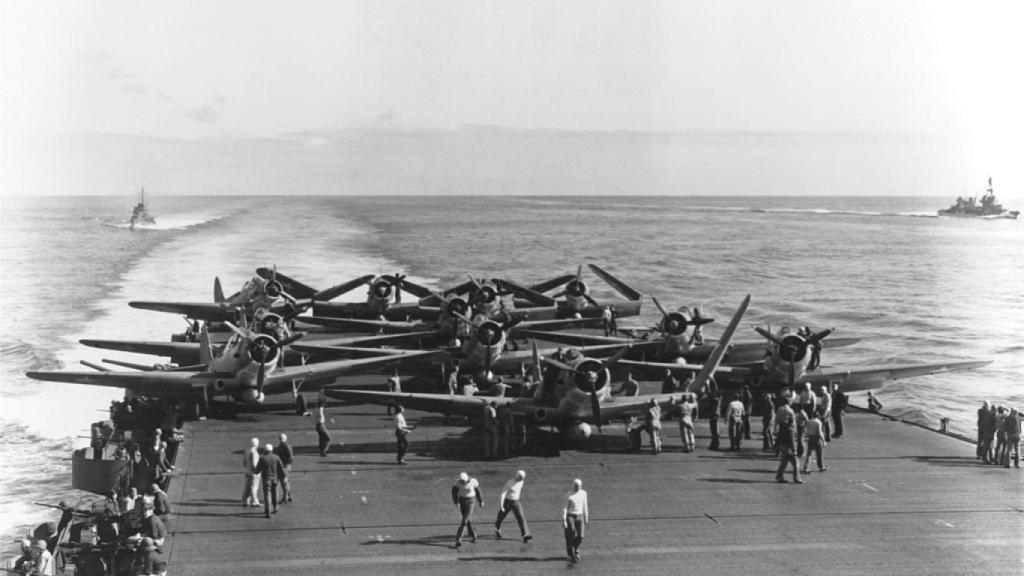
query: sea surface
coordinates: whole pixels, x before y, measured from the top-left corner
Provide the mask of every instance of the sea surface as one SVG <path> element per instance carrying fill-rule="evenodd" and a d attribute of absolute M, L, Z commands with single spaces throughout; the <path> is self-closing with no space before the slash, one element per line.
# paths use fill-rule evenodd
<path fill-rule="evenodd" d="M 974 435 L 974 413 L 984 399 L 1024 408 L 1024 221 L 933 218 L 949 198 L 904 197 L 505 197 L 150 197 L 158 227 L 130 232 L 125 222 L 136 199 L 130 197 L 0 197 L 0 294 L 5 328 L 0 338 L 0 459 L 10 471 L 0 477 L 0 536 L 6 542 L 54 514 L 32 502 L 74 501 L 87 495 L 70 489 L 70 450 L 86 445 L 89 423 L 103 418 L 116 390 L 28 380 L 25 370 L 80 369 L 79 360 L 118 357 L 145 362 L 145 357 L 84 348 L 78 338 L 165 339 L 185 326 L 180 316 L 129 309 L 129 299 L 209 301 L 215 275 L 231 293 L 261 266 L 276 265 L 282 271 L 319 289 L 367 273 L 398 272 L 437 288 L 461 282 L 467 272 L 483 277 L 507 277 L 525 284 L 576 270 L 578 265 L 595 262 L 642 292 L 672 306 L 700 304 L 707 315 L 721 320 L 705 330 L 715 337 L 747 292 L 753 297 L 737 340 L 757 341 L 754 325 L 791 323 L 863 338 L 857 346 L 824 352 L 825 365 L 862 366 L 949 360 L 991 360 L 994 364 L 976 371 L 910 379 L 888 384 L 878 392 L 887 412 L 934 426 L 946 416 L 955 432 Z M 641 318 L 621 320 L 623 324 L 653 324 L 659 315 L 647 298 Z M 599 301 L 615 294 L 583 267 Z"/>

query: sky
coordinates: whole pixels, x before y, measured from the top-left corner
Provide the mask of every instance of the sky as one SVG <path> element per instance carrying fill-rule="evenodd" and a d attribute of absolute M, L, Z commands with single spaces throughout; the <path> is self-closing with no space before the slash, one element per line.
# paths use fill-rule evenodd
<path fill-rule="evenodd" d="M 72 135 L 125 135 L 154 139 L 253 139 L 357 129 L 454 129 L 478 125 L 578 131 L 876 131 L 954 134 L 972 144 L 972 163 L 982 157 L 987 168 L 1013 166 L 1022 151 L 1024 84 L 1019 75 L 1024 5 L 1012 2 L 752 0 L 722 1 L 396 0 L 275 2 L 259 1 L 0 1 L 0 170 L 9 171 L 23 149 Z"/>

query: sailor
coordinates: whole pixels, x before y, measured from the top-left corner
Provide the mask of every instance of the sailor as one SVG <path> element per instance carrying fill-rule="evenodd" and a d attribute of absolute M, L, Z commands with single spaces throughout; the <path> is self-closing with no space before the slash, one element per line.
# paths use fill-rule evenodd
<path fill-rule="evenodd" d="M 499 458 L 508 458 L 511 454 L 511 442 L 513 430 L 513 417 L 511 409 L 507 403 L 502 403 L 496 408 L 497 419 L 499 430 L 499 440 L 497 450 L 497 454 Z"/>
<path fill-rule="evenodd" d="M 294 452 L 288 441 L 287 435 L 282 432 L 279 436 L 279 444 L 274 449 L 274 453 L 280 458 L 285 471 L 285 475 L 281 480 L 282 495 L 279 502 L 293 502 L 292 494 L 290 487 L 289 476 L 294 459 Z"/>
<path fill-rule="evenodd" d="M 803 462 L 803 473 L 809 473 L 809 464 L 812 452 L 815 454 L 819 472 L 823 472 L 827 470 L 827 466 L 823 464 L 823 450 L 826 443 L 823 427 L 819 414 L 812 414 L 806 425 L 807 447 Z"/>
<path fill-rule="evenodd" d="M 329 454 L 332 437 L 326 427 L 326 419 L 324 411 L 325 403 L 326 402 L 324 392 L 321 391 L 315 416 L 316 420 L 315 427 L 318 437 L 318 446 L 321 457 L 325 457 Z"/>
<path fill-rule="evenodd" d="M 743 437 L 743 425 L 745 410 L 744 405 L 740 398 L 734 396 L 727 407 L 727 422 L 729 433 L 731 451 L 740 451 Z"/>
<path fill-rule="evenodd" d="M 763 392 L 758 395 L 755 405 L 755 410 L 762 418 L 763 451 L 770 452 L 774 450 L 774 437 L 772 428 L 772 424 L 774 416 L 774 409 L 770 392 Z"/>
<path fill-rule="evenodd" d="M 872 391 L 868 391 L 868 410 L 873 413 L 879 413 L 883 408 L 882 404 L 873 393 Z"/>
<path fill-rule="evenodd" d="M 639 384 L 634 378 L 631 370 L 627 375 L 626 379 L 619 390 L 612 393 L 614 395 L 620 395 L 630 397 L 639 395 Z"/>
<path fill-rule="evenodd" d="M 398 464 L 403 465 L 407 464 L 404 458 L 409 446 L 408 434 L 413 430 L 407 424 L 404 415 L 404 409 L 400 404 L 395 406 L 395 424 L 396 446 L 397 460 Z"/>
<path fill-rule="evenodd" d="M 528 543 L 532 538 L 528 530 L 521 502 L 521 495 L 526 475 L 524 470 L 518 470 L 512 479 L 506 482 L 499 497 L 499 507 L 495 524 L 495 536 L 500 539 L 502 535 L 500 531 L 502 523 L 509 512 L 513 513 L 519 526 L 523 542 Z"/>
<path fill-rule="evenodd" d="M 715 392 L 710 394 L 709 411 L 708 415 L 711 438 L 710 450 L 718 450 L 720 445 L 719 422 L 721 411 L 721 397 L 719 393 Z"/>
<path fill-rule="evenodd" d="M 386 390 L 391 393 L 401 393 L 401 386 L 399 374 L 397 369 L 395 369 L 392 375 L 388 378 Z M 392 416 L 392 407 L 389 403 L 387 407 L 387 415 Z"/>
<path fill-rule="evenodd" d="M 1019 468 L 1021 429 L 1021 415 L 1016 408 L 1011 407 L 1004 421 L 1003 426 L 1006 438 L 1005 443 L 1005 449 L 1001 460 L 1004 467 L 1009 469 L 1010 465 L 1011 453 L 1015 468 Z"/>
<path fill-rule="evenodd" d="M 287 476 L 281 460 L 274 452 L 274 446 L 268 443 L 264 447 L 258 462 L 257 469 L 262 479 L 262 484 L 264 499 L 265 518 L 269 518 L 278 511 L 278 504 L 277 487 L 280 480 Z"/>
<path fill-rule="evenodd" d="M 453 363 L 449 371 L 447 381 L 448 391 L 449 395 L 454 395 L 458 393 L 459 367 L 458 363 Z"/>
<path fill-rule="evenodd" d="M 250 442 L 250 447 L 243 453 L 242 462 L 245 475 L 245 485 L 242 497 L 242 505 L 249 507 L 257 507 L 260 505 L 257 492 L 258 488 L 259 478 L 256 469 L 259 459 L 258 449 L 259 441 L 257 438 L 252 438 Z"/>
<path fill-rule="evenodd" d="M 472 543 L 476 543 L 476 534 L 472 524 L 472 515 L 477 503 L 482 508 L 484 504 L 478 481 L 474 478 L 470 478 L 466 472 L 462 472 L 451 491 L 453 503 L 459 508 L 461 516 L 461 522 L 456 534 L 455 548 L 460 548 L 463 534 L 467 531 Z"/>
<path fill-rule="evenodd" d="M 703 333 L 702 331 L 703 325 L 699 323 L 695 325 L 693 335 L 691 341 L 695 346 L 699 346 L 703 345 Z M 700 308 L 694 307 L 692 317 L 694 321 L 702 318 L 702 314 Z"/>
<path fill-rule="evenodd" d="M 796 429 L 792 410 L 788 409 L 788 403 L 776 413 L 778 425 L 777 444 L 780 456 L 780 464 L 777 471 L 776 480 L 780 483 L 787 483 L 784 475 L 787 465 L 792 465 L 793 471 L 793 483 L 803 483 L 799 476 L 795 441 Z"/>
<path fill-rule="evenodd" d="M 160 518 L 154 515 L 154 508 L 152 504 L 146 503 L 144 510 L 144 516 L 141 523 L 141 529 L 135 536 L 148 536 L 152 538 L 154 543 L 159 546 L 163 545 L 166 534 L 166 529 Z"/>
<path fill-rule="evenodd" d="M 661 391 L 662 394 L 671 394 L 677 391 L 680 383 L 678 379 L 675 378 L 671 369 L 665 368 L 665 378 L 663 379 Z"/>
<path fill-rule="evenodd" d="M 832 410 L 832 398 L 824 384 L 818 386 L 818 394 L 817 413 L 822 424 L 825 441 L 827 442 L 831 441 L 831 429 L 830 418 Z"/>
<path fill-rule="evenodd" d="M 168 516 L 171 512 L 171 508 L 167 494 L 162 490 L 158 484 L 154 483 L 150 485 L 150 492 L 153 496 L 154 502 L 154 512 L 162 521 L 166 522 Z"/>
<path fill-rule="evenodd" d="M 644 413 L 645 419 L 645 427 L 650 437 L 652 454 L 658 455 L 661 451 L 661 410 L 656 400 L 651 398 Z"/>
<path fill-rule="evenodd" d="M 499 427 L 497 419 L 496 402 L 491 402 L 485 405 L 484 410 L 484 457 L 487 459 L 492 459 L 496 456 L 497 450 Z"/>
<path fill-rule="evenodd" d="M 602 327 L 604 331 L 604 336 L 607 337 L 612 334 L 612 329 L 613 315 L 610 306 L 605 306 L 602 311 Z"/>
<path fill-rule="evenodd" d="M 47 548 L 47 542 L 41 539 L 35 541 L 32 545 L 32 556 L 35 564 L 31 571 L 27 572 L 25 576 L 55 576 L 55 570 L 54 559 L 51 553 Z"/>
<path fill-rule="evenodd" d="M 845 410 L 848 404 L 848 396 L 840 390 L 838 383 L 832 384 L 833 390 L 831 397 L 831 410 L 834 429 L 833 428 L 832 438 L 840 438 L 844 432 L 844 416 Z"/>
<path fill-rule="evenodd" d="M 744 411 L 742 417 L 743 438 L 748 440 L 751 439 L 750 424 L 750 417 L 753 406 L 753 396 L 748 385 L 744 385 L 741 390 L 740 399 L 743 405 Z"/>
<path fill-rule="evenodd" d="M 587 492 L 582 489 L 582 483 L 581 479 L 575 479 L 571 491 L 566 494 L 562 517 L 565 537 L 567 555 L 576 563 L 580 560 L 579 548 L 584 537 L 586 525 L 589 521 L 589 516 L 587 496 Z"/>
<path fill-rule="evenodd" d="M 683 452 L 692 452 L 695 448 L 694 425 L 694 420 L 697 410 L 697 406 L 693 393 L 684 393 L 678 405 L 678 410 L 680 414 L 679 425 Z"/>
<path fill-rule="evenodd" d="M 810 370 L 814 370 L 819 367 L 820 363 L 821 342 L 819 340 L 812 343 L 810 347 L 811 355 L 807 369 Z M 812 335 L 811 329 L 807 326 L 805 326 L 803 335 L 806 339 Z"/>

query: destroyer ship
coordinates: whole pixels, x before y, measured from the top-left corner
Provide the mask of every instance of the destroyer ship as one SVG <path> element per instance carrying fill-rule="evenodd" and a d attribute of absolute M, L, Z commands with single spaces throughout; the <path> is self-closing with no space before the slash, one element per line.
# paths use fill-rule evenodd
<path fill-rule="evenodd" d="M 1005 209 L 996 200 L 993 189 L 992 178 L 989 177 L 986 192 L 982 197 L 980 202 L 973 196 L 967 199 L 958 196 L 956 203 L 949 208 L 937 211 L 939 216 L 967 217 L 973 217 L 991 219 L 1018 219 L 1019 211 L 1010 211 Z"/>
<path fill-rule="evenodd" d="M 130 229 L 134 230 L 136 227 L 149 226 L 154 226 L 156 223 L 154 216 L 149 212 L 145 205 L 144 198 L 144 187 L 140 192 L 140 202 L 134 207 L 130 222 Z"/>

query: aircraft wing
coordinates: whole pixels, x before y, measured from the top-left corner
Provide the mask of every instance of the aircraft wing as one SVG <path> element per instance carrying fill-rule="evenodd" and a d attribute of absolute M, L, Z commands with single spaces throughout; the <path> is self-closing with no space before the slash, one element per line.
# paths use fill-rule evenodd
<path fill-rule="evenodd" d="M 632 339 L 573 333 L 551 332 L 537 328 L 550 328 L 540 324 L 541 321 L 527 323 L 525 322 L 516 328 L 520 336 L 539 339 L 545 341 L 566 344 L 572 346 L 586 346 L 614 344 L 625 345 L 636 343 L 641 345 L 643 341 L 636 341 Z M 600 324 L 600 318 L 596 318 L 598 325 Z M 761 344 L 762 351 L 765 345 Z"/>
<path fill-rule="evenodd" d="M 303 323 L 332 328 L 342 331 L 361 332 L 375 332 L 382 330 L 388 333 L 402 333 L 431 330 L 431 326 L 425 325 L 421 322 L 413 322 L 378 320 L 368 320 L 349 318 L 343 318 L 310 316 L 297 318 L 297 320 Z"/>
<path fill-rule="evenodd" d="M 385 392 L 325 388 L 325 394 L 332 398 L 362 404 L 391 405 L 400 404 L 405 408 L 418 410 L 426 412 L 465 416 L 477 420 L 482 418 L 484 407 L 491 402 L 508 405 L 516 415 L 531 414 L 538 403 L 530 398 L 455 395 L 445 394 Z"/>
<path fill-rule="evenodd" d="M 102 340 L 94 339 L 80 339 L 80 343 L 90 347 L 158 356 L 172 358 L 178 358 L 185 357 L 198 359 L 200 344 L 196 342 L 163 342 L 141 341 Z"/>
<path fill-rule="evenodd" d="M 267 394 L 274 394 L 292 390 L 292 383 L 298 381 L 306 383 L 322 383 L 349 374 L 355 374 L 378 371 L 387 368 L 399 367 L 404 364 L 416 361 L 420 362 L 429 357 L 440 353 L 436 351 L 421 351 L 402 354 L 390 354 L 376 357 L 328 361 L 308 364 L 304 366 L 295 366 L 282 368 L 267 376 L 264 389 Z"/>
<path fill-rule="evenodd" d="M 677 363 L 651 362 L 623 359 L 618 361 L 617 365 L 636 367 L 642 369 L 662 370 L 667 369 L 674 371 L 692 372 L 697 373 L 703 369 L 703 365 L 699 364 Z M 741 367 L 727 366 L 718 366 L 714 372 L 724 374 L 729 374 L 746 375 L 750 373 L 749 369 Z"/>
<path fill-rule="evenodd" d="M 204 389 L 217 379 L 217 374 L 203 372 L 133 371 L 82 372 L 64 371 L 56 372 L 33 371 L 25 373 L 28 377 L 39 380 L 118 388 L 130 390 L 138 394 L 180 398 L 202 395 Z"/>
<path fill-rule="evenodd" d="M 233 321 L 237 319 L 234 307 L 215 303 L 133 301 L 128 304 L 133 308 L 179 314 L 190 318 L 211 321 Z"/>
<path fill-rule="evenodd" d="M 519 285 L 509 280 L 496 279 L 496 284 L 501 288 L 512 292 L 514 295 L 529 301 L 538 306 L 555 306 L 557 301 L 553 298 L 545 295 L 531 289 Z"/>
<path fill-rule="evenodd" d="M 943 363 L 906 365 L 877 366 L 843 369 L 831 368 L 825 368 L 804 374 L 799 380 L 815 384 L 825 384 L 829 382 L 835 382 L 840 383 L 842 391 L 847 392 L 868 390 L 881 387 L 886 381 L 957 371 L 976 369 L 991 364 L 991 361 L 965 361 Z"/>
<path fill-rule="evenodd" d="M 540 293 L 546 292 L 563 285 L 576 278 L 576 274 L 568 274 L 556 277 L 534 285 L 530 287 L 530 290 Z"/>
<path fill-rule="evenodd" d="M 285 292 L 297 299 L 303 299 L 312 298 L 318 291 L 273 269 L 264 267 L 261 267 L 256 270 L 256 274 L 267 281 L 274 280 L 280 283 Z"/>
<path fill-rule="evenodd" d="M 602 401 L 600 410 L 602 418 L 605 422 L 615 419 L 624 420 L 629 417 L 643 414 L 651 399 L 655 400 L 664 413 L 669 410 L 673 402 L 682 398 L 682 391 L 670 394 L 642 395 L 629 397 L 621 396 L 614 396 L 610 399 Z M 593 418 L 584 418 L 586 422 Z"/>
<path fill-rule="evenodd" d="M 364 276 L 333 286 L 315 294 L 317 300 L 322 301 L 329 301 L 371 281 L 375 277 L 372 275 L 364 275 Z"/>
<path fill-rule="evenodd" d="M 641 299 L 640 293 L 613 276 L 606 271 L 594 264 L 588 264 L 589 268 L 603 280 L 624 297 L 629 300 L 638 301 Z"/>
<path fill-rule="evenodd" d="M 384 346 L 403 345 L 421 347 L 432 347 L 443 344 L 448 340 L 448 336 L 443 336 L 434 330 L 425 332 L 414 332 L 367 336 L 357 336 L 323 339 L 310 342 L 309 344 L 322 347 L 327 346 L 360 347 L 366 348 Z"/>

